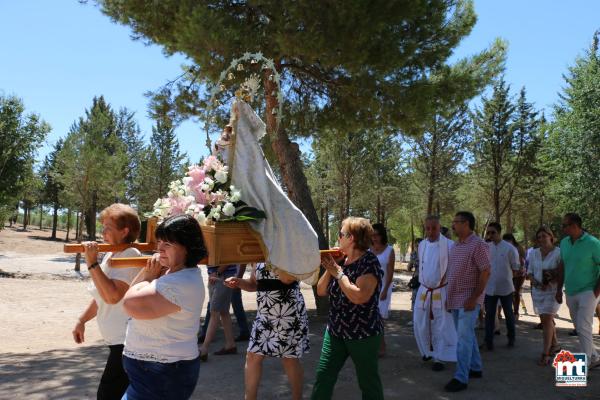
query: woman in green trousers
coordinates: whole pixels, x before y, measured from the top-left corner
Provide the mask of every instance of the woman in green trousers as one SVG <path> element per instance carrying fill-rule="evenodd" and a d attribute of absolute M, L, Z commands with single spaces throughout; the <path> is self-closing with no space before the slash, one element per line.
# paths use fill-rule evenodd
<path fill-rule="evenodd" d="M 383 390 L 378 370 L 378 354 L 383 332 L 383 327 L 378 308 L 383 273 L 376 256 L 369 251 L 373 229 L 367 219 L 350 217 L 344 220 L 339 235 L 340 250 L 346 255 L 340 266 L 328 255 L 322 258 L 322 264 L 326 270 L 317 284 L 317 294 L 321 296 L 329 296 L 330 304 L 328 324 L 324 337 L 320 360 L 311 399 L 316 400 L 324 400 L 331 399 L 338 374 L 349 356 L 354 363 L 363 400 L 383 399 Z"/>

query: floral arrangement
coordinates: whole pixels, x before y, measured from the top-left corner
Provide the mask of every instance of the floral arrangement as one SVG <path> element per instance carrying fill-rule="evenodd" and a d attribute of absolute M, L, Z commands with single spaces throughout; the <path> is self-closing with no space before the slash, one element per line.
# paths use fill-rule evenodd
<path fill-rule="evenodd" d="M 236 189 L 233 185 L 229 185 L 229 173 L 228 168 L 219 157 L 212 155 L 203 160 L 202 165 L 191 165 L 188 169 L 187 176 L 181 179 L 170 182 L 169 191 L 167 197 L 157 200 L 154 205 L 154 211 L 145 215 L 149 217 L 153 216 L 163 219 L 170 216 L 182 214 L 188 214 L 194 216 L 202 226 L 219 221 L 248 221 L 266 218 L 265 212 L 249 206 L 241 200 L 242 195 L 240 190 Z"/>

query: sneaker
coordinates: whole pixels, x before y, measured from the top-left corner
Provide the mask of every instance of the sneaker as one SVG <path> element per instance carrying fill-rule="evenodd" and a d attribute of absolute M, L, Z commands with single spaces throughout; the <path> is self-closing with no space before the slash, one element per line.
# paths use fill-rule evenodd
<path fill-rule="evenodd" d="M 576 329 L 573 330 L 568 333 L 570 337 L 571 336 L 578 336 L 578 333 Z"/>
<path fill-rule="evenodd" d="M 482 371 L 469 370 L 469 378 L 482 378 Z"/>
<path fill-rule="evenodd" d="M 432 366 L 432 370 L 437 372 L 442 371 L 446 368 L 445 367 L 444 363 L 437 361 L 435 362 L 434 362 Z"/>
<path fill-rule="evenodd" d="M 458 380 L 454 378 L 448 382 L 445 386 L 445 390 L 448 392 L 457 392 L 463 390 L 467 388 L 467 384 L 463 383 Z"/>

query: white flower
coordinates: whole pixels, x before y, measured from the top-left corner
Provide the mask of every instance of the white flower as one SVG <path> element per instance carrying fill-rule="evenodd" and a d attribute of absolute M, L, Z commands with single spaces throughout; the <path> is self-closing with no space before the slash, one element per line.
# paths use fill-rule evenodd
<path fill-rule="evenodd" d="M 221 206 L 219 205 L 218 205 L 211 209 L 209 214 L 207 217 L 207 218 L 211 218 L 217 221 L 220 219 Z"/>
<path fill-rule="evenodd" d="M 229 217 L 233 216 L 235 212 L 235 207 L 232 203 L 228 202 L 223 206 L 223 210 L 222 208 L 223 214 L 224 214 Z"/>
<path fill-rule="evenodd" d="M 156 212 L 156 209 L 160 208 L 162 205 L 162 199 L 159 198 L 154 204 L 153 207 L 155 210 Z"/>
<path fill-rule="evenodd" d="M 214 183 L 215 183 L 211 178 L 207 177 L 204 180 L 205 183 L 202 185 L 202 189 L 203 191 L 207 191 L 208 190 L 204 190 L 204 185 L 208 185 L 208 189 L 212 189 L 214 187 Z"/>
<path fill-rule="evenodd" d="M 240 200 L 241 198 L 241 191 L 237 190 L 236 191 L 233 187 L 231 188 L 230 200 L 232 202 L 236 202 Z"/>
<path fill-rule="evenodd" d="M 207 219 L 204 213 L 204 212 L 200 211 L 196 216 L 196 220 L 197 219 L 200 225 L 206 225 L 206 219 Z"/>
<path fill-rule="evenodd" d="M 226 183 L 228 178 L 228 169 L 227 167 L 223 167 L 215 172 L 215 176 L 214 174 L 216 180 L 221 183 Z"/>

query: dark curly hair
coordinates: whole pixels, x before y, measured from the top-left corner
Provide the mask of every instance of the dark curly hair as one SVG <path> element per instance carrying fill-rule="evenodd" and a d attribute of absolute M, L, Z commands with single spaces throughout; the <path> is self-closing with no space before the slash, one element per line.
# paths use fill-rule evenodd
<path fill-rule="evenodd" d="M 196 267 L 199 261 L 206 257 L 208 253 L 205 245 L 199 223 L 196 219 L 189 215 L 179 215 L 170 217 L 162 222 L 156 229 L 156 238 L 167 242 L 180 244 L 186 248 L 186 256 L 185 267 L 188 268 Z"/>

